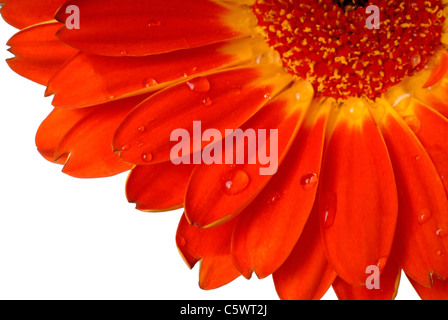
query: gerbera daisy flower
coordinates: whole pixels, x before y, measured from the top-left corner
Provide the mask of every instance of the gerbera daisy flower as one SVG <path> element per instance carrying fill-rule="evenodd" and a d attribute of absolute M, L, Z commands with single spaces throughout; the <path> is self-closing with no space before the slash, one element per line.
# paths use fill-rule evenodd
<path fill-rule="evenodd" d="M 394 299 L 403 270 L 422 299 L 448 298 L 448 179 L 448 105 L 446 101 L 448 58 L 446 51 L 448 2 L 441 0 L 392 1 L 278 0 L 137 0 L 126 2 L 111 0 L 42 1 L 6 0 L 1 12 L 6 21 L 21 30 L 8 43 L 15 58 L 7 61 L 14 71 L 47 87 L 46 96 L 53 96 L 53 111 L 38 129 L 36 141 L 39 152 L 50 161 L 64 165 L 63 172 L 79 178 L 106 177 L 130 170 L 126 188 L 127 199 L 143 211 L 161 211 L 184 207 L 176 238 L 179 251 L 190 268 L 200 261 L 200 288 L 216 289 L 241 276 L 273 277 L 277 293 L 281 299 L 320 299 L 332 285 L 339 299 Z M 278 171 L 272 175 L 260 175 L 261 163 L 219 164 L 173 164 L 171 151 L 176 142 L 170 140 L 174 130 L 182 129 L 193 136 L 195 121 L 226 138 L 226 129 L 278 129 L 278 142 L 271 133 L 265 141 L 278 147 Z M 376 26 L 368 25 L 367 6 L 375 6 L 379 14 Z M 380 287 L 370 288 L 370 269 L 379 271 Z M 205 150 L 207 143 L 194 143 L 189 155 Z M 242 140 L 235 149 L 247 147 Z"/>

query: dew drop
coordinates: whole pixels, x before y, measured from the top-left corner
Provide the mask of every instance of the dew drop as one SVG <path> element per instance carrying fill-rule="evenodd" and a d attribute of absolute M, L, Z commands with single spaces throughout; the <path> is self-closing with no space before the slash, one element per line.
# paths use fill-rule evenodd
<path fill-rule="evenodd" d="M 232 175 L 230 179 L 225 179 L 224 188 L 226 194 L 230 195 L 234 195 L 238 194 L 242 192 L 246 189 L 249 184 L 249 177 L 245 171 L 241 170 L 236 170 Z"/>
<path fill-rule="evenodd" d="M 381 273 L 384 269 L 386 265 L 388 258 L 386 257 L 382 257 L 378 259 L 376 265 L 379 269 Z"/>
<path fill-rule="evenodd" d="M 184 246 L 186 245 L 186 241 L 184 237 L 179 237 L 178 240 L 178 245 L 183 247 Z"/>
<path fill-rule="evenodd" d="M 136 142 L 137 147 L 140 148 L 144 146 L 144 143 L 142 142 Z"/>
<path fill-rule="evenodd" d="M 440 228 L 440 230 L 439 228 L 436 232 L 436 235 L 441 238 L 446 238 L 444 237 L 448 236 L 448 232 L 445 230 Z"/>
<path fill-rule="evenodd" d="M 211 105 L 212 104 L 212 100 L 208 97 L 204 99 L 203 98 L 202 104 L 203 102 L 203 105 L 207 107 Z"/>
<path fill-rule="evenodd" d="M 270 93 L 266 93 L 264 96 L 264 98 L 270 100 L 272 98 Z"/>
<path fill-rule="evenodd" d="M 145 89 L 146 88 L 152 87 L 158 85 L 158 83 L 155 79 L 149 78 L 147 78 L 142 81 L 142 85 Z"/>
<path fill-rule="evenodd" d="M 123 50 L 119 53 L 123 56 L 127 56 L 127 54 L 128 54 L 126 50 Z"/>
<path fill-rule="evenodd" d="M 420 132 L 421 128 L 421 123 L 419 119 L 415 116 L 406 116 L 404 119 L 405 122 L 412 131 L 417 134 L 418 133 Z"/>
<path fill-rule="evenodd" d="M 153 157 L 151 153 L 146 153 L 142 154 L 142 160 L 147 163 L 151 162 L 153 158 Z"/>
<path fill-rule="evenodd" d="M 419 161 L 423 159 L 422 158 L 420 155 L 416 155 L 418 156 L 415 156 L 415 160 Z"/>
<path fill-rule="evenodd" d="M 300 182 L 302 187 L 306 190 L 310 190 L 314 188 L 317 184 L 318 180 L 318 175 L 315 173 L 308 173 L 304 175 L 303 175 Z"/>
<path fill-rule="evenodd" d="M 270 205 L 273 205 L 279 201 L 281 197 L 281 193 L 280 192 L 276 192 L 272 194 L 268 201 L 269 206 Z"/>
<path fill-rule="evenodd" d="M 201 93 L 208 92 L 210 89 L 210 83 L 207 78 L 203 77 L 198 78 L 194 79 L 186 82 L 187 85 L 192 91 Z"/>
<path fill-rule="evenodd" d="M 161 21 L 154 20 L 150 20 L 148 23 L 148 27 L 160 27 L 161 25 Z"/>
<path fill-rule="evenodd" d="M 419 212 L 418 221 L 421 225 L 427 222 L 430 218 L 432 213 L 431 212 L 428 208 L 424 208 L 426 209 L 423 209 Z"/>
<path fill-rule="evenodd" d="M 346 115 L 350 118 L 354 120 L 356 120 L 362 117 L 365 111 L 366 107 L 366 105 L 362 99 L 356 98 L 350 98 L 343 104 L 342 108 Z"/>
<path fill-rule="evenodd" d="M 121 147 L 121 151 L 126 151 L 130 149 L 130 145 L 126 144 Z"/>
<path fill-rule="evenodd" d="M 418 66 L 421 62 L 421 56 L 418 54 L 416 54 L 411 57 L 411 64 L 413 68 L 414 66 L 414 68 Z"/>
<path fill-rule="evenodd" d="M 143 126 L 138 127 L 138 131 L 142 133 L 145 131 L 145 126 L 141 125 Z"/>
<path fill-rule="evenodd" d="M 437 250 L 436 254 L 438 255 L 436 256 L 442 256 L 443 252 L 441 250 Z"/>
<path fill-rule="evenodd" d="M 323 194 L 322 201 L 323 218 L 324 223 L 323 224 L 324 228 L 330 228 L 334 223 L 337 207 L 337 197 L 335 193 L 331 192 L 327 192 Z"/>

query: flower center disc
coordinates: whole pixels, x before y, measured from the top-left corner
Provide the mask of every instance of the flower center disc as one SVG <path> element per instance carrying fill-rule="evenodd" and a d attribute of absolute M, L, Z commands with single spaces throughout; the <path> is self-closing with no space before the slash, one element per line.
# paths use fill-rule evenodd
<path fill-rule="evenodd" d="M 266 41 L 280 54 L 284 67 L 292 74 L 298 77 L 307 79 L 312 83 L 317 95 L 336 98 L 359 97 L 366 97 L 373 100 L 406 77 L 412 76 L 416 72 L 422 69 L 441 46 L 441 38 L 445 19 L 443 12 L 444 7 L 441 0 L 415 0 L 411 1 L 373 0 L 257 0 L 253 9 Z M 375 5 L 379 10 L 379 29 L 372 27 L 375 12 L 366 13 L 366 6 Z M 370 27 L 366 21 L 371 21 Z"/>

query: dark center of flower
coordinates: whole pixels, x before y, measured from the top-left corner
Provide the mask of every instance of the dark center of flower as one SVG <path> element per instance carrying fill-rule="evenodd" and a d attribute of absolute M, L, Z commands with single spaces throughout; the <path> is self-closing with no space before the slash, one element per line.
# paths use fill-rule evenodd
<path fill-rule="evenodd" d="M 345 11 L 351 11 L 361 6 L 364 7 L 367 5 L 368 1 L 369 0 L 334 0 L 338 5 L 339 7 Z"/>
<path fill-rule="evenodd" d="M 308 79 L 313 85 L 318 95 L 336 98 L 359 97 L 363 96 L 373 100 L 406 77 L 412 76 L 416 72 L 422 69 L 441 46 L 441 38 L 445 19 L 443 11 L 444 7 L 441 0 L 415 0 L 411 1 L 375 0 L 317 0 L 313 1 L 299 0 L 257 0 L 254 6 L 254 11 L 267 42 L 280 54 L 284 67 L 292 74 L 300 78 Z M 375 13 L 365 13 L 367 5 L 376 5 L 379 10 L 379 30 L 373 27 Z"/>

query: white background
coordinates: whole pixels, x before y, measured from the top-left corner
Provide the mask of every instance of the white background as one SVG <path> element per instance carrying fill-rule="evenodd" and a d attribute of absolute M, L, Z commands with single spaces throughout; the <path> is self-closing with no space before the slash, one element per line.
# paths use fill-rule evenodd
<path fill-rule="evenodd" d="M 126 174 L 106 179 L 84 180 L 72 178 L 61 173 L 61 166 L 50 163 L 43 159 L 36 150 L 34 139 L 37 128 L 51 110 L 51 98 L 43 98 L 45 88 L 17 75 L 11 71 L 4 60 L 12 56 L 7 50 L 6 41 L 17 31 L 0 20 L 0 295 L 0 299 L 237 299 L 278 299 L 271 278 L 259 280 L 254 276 L 251 280 L 240 278 L 228 285 L 216 290 L 205 291 L 198 288 L 198 265 L 191 271 L 179 255 L 175 243 L 175 234 L 181 211 L 162 213 L 143 213 L 134 209 L 134 205 L 127 203 L 124 191 Z M 397 299 L 419 299 L 405 277 L 403 277 Z M 324 299 L 337 299 L 331 288 Z"/>

